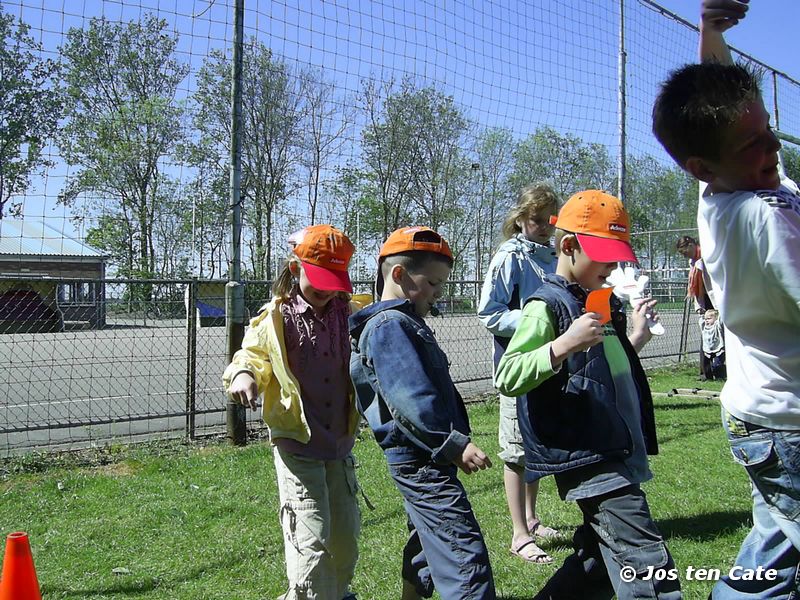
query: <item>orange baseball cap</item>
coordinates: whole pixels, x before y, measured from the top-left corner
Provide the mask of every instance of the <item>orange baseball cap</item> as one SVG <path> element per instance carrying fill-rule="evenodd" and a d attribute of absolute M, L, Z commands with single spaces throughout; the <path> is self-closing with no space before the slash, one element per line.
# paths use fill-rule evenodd
<path fill-rule="evenodd" d="M 381 294 L 384 286 L 381 264 L 383 259 L 389 256 L 411 251 L 423 251 L 437 253 L 446 257 L 452 262 L 453 256 L 447 241 L 433 229 L 423 226 L 413 226 L 398 229 L 391 233 L 382 246 L 379 253 L 377 278 L 376 283 L 376 294 Z"/>
<path fill-rule="evenodd" d="M 352 285 L 347 271 L 349 262 L 354 252 L 354 247 L 352 243 L 344 233 L 330 225 L 313 225 L 294 233 L 291 237 L 294 244 L 293 252 L 302 262 L 306 276 L 314 288 L 325 291 L 340 291 L 352 293 Z"/>
<path fill-rule="evenodd" d="M 412 226 L 398 229 L 391 233 L 382 246 L 379 253 L 379 260 L 388 256 L 410 251 L 424 251 L 442 254 L 452 260 L 452 253 L 447 242 L 442 236 L 432 229 L 424 226 Z"/>
<path fill-rule="evenodd" d="M 574 194 L 562 207 L 557 217 L 551 217 L 549 222 L 559 229 L 576 234 L 582 249 L 593 262 L 638 262 L 630 244 L 630 220 L 627 212 L 619 199 L 605 192 L 598 190 L 586 190 Z"/>

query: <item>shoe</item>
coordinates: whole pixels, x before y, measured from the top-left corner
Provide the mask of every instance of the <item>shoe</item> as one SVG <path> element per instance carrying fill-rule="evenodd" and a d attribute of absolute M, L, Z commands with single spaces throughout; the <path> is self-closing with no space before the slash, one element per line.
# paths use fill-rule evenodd
<path fill-rule="evenodd" d="M 517 556 L 527 562 L 539 564 L 548 564 L 553 562 L 553 558 L 545 551 L 538 546 L 532 538 L 524 538 L 513 544 L 510 549 L 511 554 Z"/>
<path fill-rule="evenodd" d="M 534 520 L 529 520 L 527 524 L 530 535 L 536 538 L 547 540 L 561 536 L 559 532 L 553 528 L 542 525 L 540 519 L 532 519 Z"/>

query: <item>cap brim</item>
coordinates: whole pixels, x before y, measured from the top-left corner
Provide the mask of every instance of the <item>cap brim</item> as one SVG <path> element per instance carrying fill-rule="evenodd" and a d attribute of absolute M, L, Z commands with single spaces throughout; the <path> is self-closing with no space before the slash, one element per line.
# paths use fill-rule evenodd
<path fill-rule="evenodd" d="M 338 271 L 332 270 L 305 262 L 303 262 L 303 268 L 307 278 L 313 287 L 322 291 L 340 291 L 352 294 L 352 285 L 347 271 Z"/>
<path fill-rule="evenodd" d="M 578 240 L 582 249 L 593 262 L 632 262 L 639 263 L 630 245 L 626 242 L 619 240 L 583 234 L 576 234 Z"/>

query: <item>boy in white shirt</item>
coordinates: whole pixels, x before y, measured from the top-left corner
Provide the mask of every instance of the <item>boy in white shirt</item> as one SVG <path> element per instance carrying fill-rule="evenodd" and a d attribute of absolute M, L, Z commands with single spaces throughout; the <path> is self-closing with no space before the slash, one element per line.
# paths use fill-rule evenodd
<path fill-rule="evenodd" d="M 747 598 L 788 598 L 797 595 L 800 566 L 800 312 L 800 200 L 795 183 L 781 177 L 778 152 L 781 146 L 770 126 L 757 75 L 747 67 L 733 64 L 722 34 L 745 16 L 749 4 L 739 0 L 702 0 L 700 57 L 707 63 L 686 66 L 670 74 L 660 92 L 653 110 L 653 133 L 681 167 L 708 185 L 698 208 L 699 238 L 724 327 L 729 376 L 721 394 L 723 417 L 734 459 L 745 468 L 753 484 L 753 528 L 744 542 L 734 564 L 745 569 L 776 569 L 777 577 L 743 581 L 723 576 L 713 589 L 712 598 L 719 600 Z"/>

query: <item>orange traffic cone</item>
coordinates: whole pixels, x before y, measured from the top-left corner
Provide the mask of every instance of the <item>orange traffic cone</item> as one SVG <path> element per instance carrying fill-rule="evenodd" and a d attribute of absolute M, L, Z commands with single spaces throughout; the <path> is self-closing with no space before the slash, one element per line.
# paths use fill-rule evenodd
<path fill-rule="evenodd" d="M 2 578 L 0 578 L 0 600 L 41 600 L 40 590 L 34 566 L 27 534 L 23 532 L 15 532 L 7 536 L 5 555 L 3 565 Z"/>

